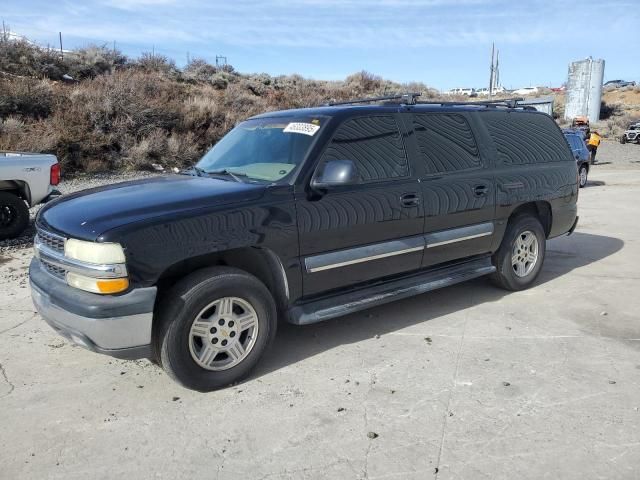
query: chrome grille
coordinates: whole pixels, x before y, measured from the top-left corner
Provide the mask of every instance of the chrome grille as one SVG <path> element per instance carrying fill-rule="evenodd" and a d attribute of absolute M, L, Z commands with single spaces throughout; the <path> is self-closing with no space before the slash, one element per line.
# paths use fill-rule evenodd
<path fill-rule="evenodd" d="M 64 254 L 64 250 L 65 238 L 61 236 L 39 229 L 38 228 L 36 239 L 36 241 L 44 245 L 57 253 Z M 46 271 L 57 278 L 65 279 L 66 275 L 66 271 L 65 269 L 50 263 L 45 259 L 41 258 L 41 262 Z"/>
<path fill-rule="evenodd" d="M 37 234 L 38 240 L 43 244 L 59 253 L 64 253 L 64 248 L 65 238 L 55 234 L 38 229 Z"/>
<path fill-rule="evenodd" d="M 62 279 L 65 279 L 66 274 L 66 270 L 64 269 L 50 264 L 45 261 L 41 261 L 45 269 L 52 275 Z"/>

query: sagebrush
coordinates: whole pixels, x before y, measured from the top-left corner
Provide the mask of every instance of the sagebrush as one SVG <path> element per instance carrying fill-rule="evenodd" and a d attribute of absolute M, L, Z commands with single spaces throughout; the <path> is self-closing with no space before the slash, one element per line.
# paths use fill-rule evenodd
<path fill-rule="evenodd" d="M 363 71 L 349 76 L 343 81 L 319 81 L 295 75 L 273 77 L 266 74 L 240 74 L 230 66 L 218 68 L 200 59 L 194 59 L 183 69 L 179 69 L 169 58 L 147 52 L 137 59 L 129 59 L 117 51 L 94 45 L 61 57 L 57 52 L 40 49 L 24 42 L 0 42 L 0 150 L 16 150 L 54 153 L 67 171 L 91 171 L 127 168 L 140 169 L 155 163 L 170 167 L 183 167 L 191 164 L 238 122 L 264 111 L 315 106 L 333 100 L 339 101 L 355 97 L 417 91 L 427 98 L 434 97 L 437 92 L 420 83 L 402 85 Z"/>

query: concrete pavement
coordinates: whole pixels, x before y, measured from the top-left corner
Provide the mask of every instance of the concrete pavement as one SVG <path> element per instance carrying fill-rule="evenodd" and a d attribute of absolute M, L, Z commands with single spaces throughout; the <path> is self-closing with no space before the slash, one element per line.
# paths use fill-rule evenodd
<path fill-rule="evenodd" d="M 482 279 L 309 327 L 282 326 L 275 345 L 252 377 L 236 387 L 204 395 L 177 387 L 157 366 L 145 361 L 125 362 L 87 352 L 60 338 L 34 313 L 24 272 L 31 254 L 29 248 L 0 253 L 0 478 L 177 478 L 264 479 L 367 478 L 371 479 L 540 478 L 640 478 L 640 222 L 639 218 L 640 170 L 632 165 L 626 169 L 595 166 L 589 186 L 581 191 L 579 205 L 581 221 L 575 235 L 549 241 L 545 266 L 536 288 L 516 293 L 503 292 Z"/>

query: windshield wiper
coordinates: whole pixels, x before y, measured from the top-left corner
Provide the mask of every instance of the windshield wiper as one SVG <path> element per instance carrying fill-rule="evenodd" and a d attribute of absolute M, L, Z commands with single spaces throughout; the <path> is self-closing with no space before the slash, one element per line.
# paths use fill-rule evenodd
<path fill-rule="evenodd" d="M 181 175 L 197 176 L 202 177 L 202 176 L 206 176 L 206 172 L 202 169 L 198 167 L 194 166 L 192 166 L 192 167 L 178 171 L 177 173 Z"/>
<path fill-rule="evenodd" d="M 249 176 L 245 173 L 237 172 L 231 172 L 230 170 L 226 169 L 219 169 L 221 170 L 207 171 L 206 174 L 223 175 L 229 176 L 233 178 L 236 182 L 243 183 L 245 183 L 239 178 L 242 177 L 247 177 Z"/>

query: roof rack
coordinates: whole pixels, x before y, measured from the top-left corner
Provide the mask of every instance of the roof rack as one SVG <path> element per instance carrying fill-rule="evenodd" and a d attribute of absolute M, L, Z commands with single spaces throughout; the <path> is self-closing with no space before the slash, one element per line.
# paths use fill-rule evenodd
<path fill-rule="evenodd" d="M 402 94 L 366 98 L 337 102 L 328 102 L 323 106 L 335 106 L 357 104 L 389 101 L 394 100 L 400 100 L 397 102 L 386 102 L 390 104 L 418 105 L 462 106 L 483 106 L 488 108 L 503 107 L 514 109 L 517 108 L 525 110 L 536 110 L 533 106 L 517 104 L 525 99 L 521 98 L 515 98 L 481 101 L 471 101 L 467 102 L 459 101 L 418 101 L 417 98 L 422 95 L 419 93 L 407 93 Z"/>
<path fill-rule="evenodd" d="M 337 102 L 329 102 L 323 105 L 328 106 L 334 106 L 378 102 L 392 100 L 403 100 L 399 103 L 409 105 L 413 105 L 417 103 L 416 99 L 422 94 L 420 93 L 406 93 L 402 94 L 374 97 Z"/>
<path fill-rule="evenodd" d="M 528 105 L 521 105 L 517 103 L 525 100 L 522 98 L 512 98 L 508 99 L 492 100 L 471 102 L 446 101 L 442 102 L 438 101 L 433 101 L 415 102 L 418 104 L 423 104 L 447 106 L 483 106 L 489 108 L 502 107 L 513 108 L 511 109 L 519 108 L 526 110 L 537 110 L 533 107 Z"/>

